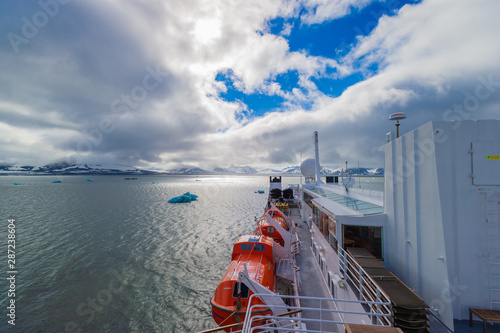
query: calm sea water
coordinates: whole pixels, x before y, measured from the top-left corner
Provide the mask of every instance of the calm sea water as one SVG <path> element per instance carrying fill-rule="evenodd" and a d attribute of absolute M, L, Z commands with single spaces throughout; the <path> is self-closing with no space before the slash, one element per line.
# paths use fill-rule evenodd
<path fill-rule="evenodd" d="M 254 232 L 254 216 L 261 216 L 267 198 L 268 177 L 256 176 L 214 177 L 138 176 L 136 180 L 126 180 L 121 176 L 91 176 L 96 182 L 86 182 L 87 176 L 35 177 L 8 176 L 0 178 L 0 243 L 3 249 L 0 253 L 0 332 L 193 332 L 214 327 L 209 301 L 230 260 L 232 245 L 238 236 Z M 12 216 L 15 220 L 16 232 L 15 297 L 9 297 L 7 245 L 8 235 L 8 219 Z M 168 199 L 188 191 L 198 195 L 198 201 L 181 204 L 168 204 Z M 362 178 L 363 188 L 382 189 L 381 178 Z M 7 307 L 11 299 L 15 299 L 15 326 L 8 324 Z M 284 178 L 285 183 L 298 183 L 300 178 Z M 254 193 L 262 188 L 267 194 Z M 52 180 L 62 180 L 60 184 L 53 184 Z"/>

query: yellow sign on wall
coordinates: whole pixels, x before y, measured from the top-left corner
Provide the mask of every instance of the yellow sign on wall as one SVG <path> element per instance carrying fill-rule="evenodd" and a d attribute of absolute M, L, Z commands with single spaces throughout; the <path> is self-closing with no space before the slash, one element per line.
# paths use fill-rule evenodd
<path fill-rule="evenodd" d="M 486 159 L 491 160 L 498 160 L 500 159 L 500 155 L 488 155 L 487 154 Z"/>

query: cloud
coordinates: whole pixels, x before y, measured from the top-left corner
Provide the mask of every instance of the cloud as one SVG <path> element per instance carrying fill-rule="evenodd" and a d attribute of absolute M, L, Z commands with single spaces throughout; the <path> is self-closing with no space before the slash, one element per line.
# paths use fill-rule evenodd
<path fill-rule="evenodd" d="M 319 129 L 321 141 L 328 147 L 322 150 L 324 156 L 342 156 L 346 159 L 360 160 L 366 165 L 379 165 L 382 157 L 376 148 L 384 143 L 385 133 L 394 130 L 393 124 L 387 121 L 388 115 L 394 112 L 405 111 L 409 117 L 400 128 L 405 132 L 431 120 L 461 120 L 490 117 L 498 117 L 498 111 L 500 83 L 500 67 L 496 60 L 500 55 L 500 46 L 491 44 L 500 28 L 491 9 L 500 5 L 485 1 L 480 5 L 467 2 L 429 1 L 418 5 L 406 6 L 395 16 L 382 18 L 377 27 L 369 36 L 360 38 L 353 51 L 342 60 L 342 65 L 351 67 L 353 71 L 360 71 L 368 78 L 349 88 L 338 99 L 318 94 L 312 111 L 306 112 L 300 110 L 268 115 L 233 133 L 234 137 L 243 137 L 245 142 L 255 142 L 254 158 L 263 163 L 267 146 L 296 146 L 309 135 L 297 135 L 299 127 L 311 134 L 313 129 Z M 259 138 L 267 135 L 274 138 L 266 141 Z M 375 63 L 379 68 L 374 71 L 370 68 Z M 476 97 L 477 90 L 481 92 L 481 98 Z M 281 162 L 288 163 L 288 159 L 283 158 Z M 325 163 L 336 163 L 333 159 Z M 267 148 L 271 153 L 273 148 Z"/>
<path fill-rule="evenodd" d="M 304 1 L 305 13 L 302 17 L 302 21 L 306 24 L 317 24 L 343 17 L 351 13 L 353 9 L 360 10 L 375 0 L 313 0 L 305 2 Z"/>
<path fill-rule="evenodd" d="M 346 58 L 346 62 L 362 64 L 358 68 L 367 75 L 374 75 L 363 84 L 370 86 L 393 91 L 406 92 L 407 97 L 400 110 L 405 111 L 413 118 L 431 120 L 445 120 L 446 110 L 457 104 L 461 104 L 468 95 L 474 95 L 478 86 L 485 80 L 500 81 L 500 67 L 496 60 L 500 55 L 500 45 L 492 42 L 500 29 L 500 25 L 495 18 L 494 11 L 500 9 L 500 4 L 494 1 L 483 1 L 473 4 L 467 1 L 453 1 L 437 0 L 424 2 L 417 5 L 403 7 L 396 16 L 382 18 L 377 27 L 370 35 L 362 38 L 351 53 Z M 488 96 L 482 99 L 471 118 L 480 118 L 485 116 L 484 110 L 491 104 L 498 105 L 498 91 L 487 91 Z M 378 64 L 379 70 L 375 73 L 369 73 L 371 64 Z M 413 127 L 420 123 L 409 121 Z M 498 84 L 492 90 L 498 90 Z"/>
<path fill-rule="evenodd" d="M 498 1 L 432 0 L 405 6 L 392 16 L 383 16 L 369 35 L 358 37 L 348 54 L 342 58 L 312 56 L 306 51 L 290 51 L 288 35 L 293 26 L 284 26 L 282 35 L 269 34 L 269 21 L 277 17 L 294 18 L 306 25 L 318 25 L 362 10 L 373 1 L 268 1 L 206 2 L 195 0 L 179 2 L 149 1 L 145 2 L 101 1 L 73 2 L 58 7 L 58 11 L 25 43 L 17 44 L 17 54 L 8 37 L 1 40 L 2 74 L 0 78 L 0 125 L 4 134 L 0 139 L 0 161 L 40 164 L 57 159 L 105 160 L 134 165 L 171 167 L 178 163 L 202 166 L 300 164 L 300 159 L 312 156 L 312 131 L 319 130 L 324 164 L 339 164 L 336 159 L 355 160 L 366 166 L 380 166 L 382 159 L 378 149 L 394 126 L 386 119 L 391 112 L 404 111 L 409 117 L 400 128 L 404 132 L 431 120 L 498 117 L 500 70 L 500 45 L 495 42 L 500 27 L 494 15 L 500 10 Z M 244 93 L 284 97 L 283 106 L 262 115 L 252 115 L 242 101 L 225 101 L 220 94 L 228 89 L 225 82 L 216 81 L 217 73 L 229 73 L 234 87 Z M 9 3 L 9 8 L 2 8 L 1 30 L 23 36 L 23 27 L 44 9 L 38 4 Z M 317 78 L 341 79 L 355 73 L 362 74 L 365 80 L 349 87 L 338 97 L 326 96 L 314 83 Z M 297 72 L 297 86 L 287 90 L 278 83 L 278 76 Z M 482 98 L 473 99 L 479 88 Z M 54 0 L 47 0 L 43 3 L 59 3 Z"/>

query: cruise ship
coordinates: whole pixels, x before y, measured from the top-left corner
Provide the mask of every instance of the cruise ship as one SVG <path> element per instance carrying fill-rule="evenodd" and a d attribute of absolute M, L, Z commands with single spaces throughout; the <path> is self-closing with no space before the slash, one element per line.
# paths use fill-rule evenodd
<path fill-rule="evenodd" d="M 247 314 L 240 326 L 231 331 L 248 332 L 499 332 L 500 310 L 500 120 L 463 121 L 451 122 L 437 121 L 428 123 L 399 137 L 387 133 L 386 142 L 380 149 L 385 155 L 384 192 L 356 189 L 354 178 L 349 175 L 321 177 L 318 133 L 314 132 L 315 157 L 302 162 L 301 169 L 304 181 L 285 189 L 281 188 L 281 177 L 270 177 L 270 188 L 275 190 L 265 210 L 277 207 L 293 220 L 301 250 L 294 249 L 293 264 L 296 268 L 295 293 L 283 294 L 263 289 L 257 290 L 248 298 Z M 292 191 L 294 195 L 276 196 L 277 189 Z M 250 315 L 260 307 L 270 311 L 255 316 Z M 219 328 L 205 332 L 216 332 Z"/>

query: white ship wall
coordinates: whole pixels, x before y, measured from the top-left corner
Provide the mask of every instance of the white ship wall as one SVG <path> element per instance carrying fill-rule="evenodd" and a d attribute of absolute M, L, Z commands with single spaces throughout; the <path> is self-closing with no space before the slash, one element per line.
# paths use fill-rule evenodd
<path fill-rule="evenodd" d="M 483 120 L 478 121 L 444 122 L 430 122 L 384 145 L 381 150 L 385 152 L 385 189 L 384 208 L 388 218 L 384 230 L 384 258 L 386 267 L 423 298 L 430 307 L 432 312 L 453 330 L 453 319 L 468 319 L 468 307 L 500 308 L 500 160 L 496 159 L 500 152 L 500 120 Z"/>

